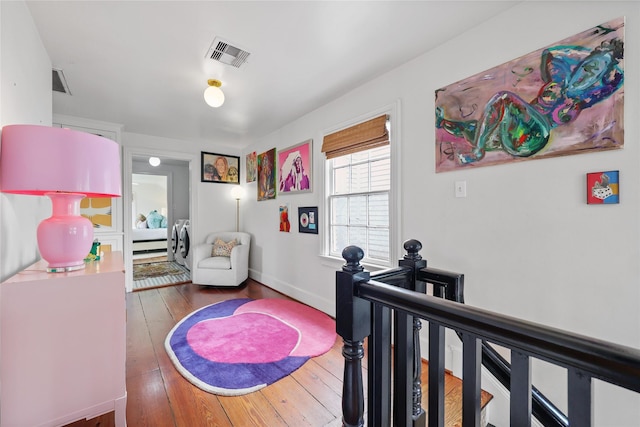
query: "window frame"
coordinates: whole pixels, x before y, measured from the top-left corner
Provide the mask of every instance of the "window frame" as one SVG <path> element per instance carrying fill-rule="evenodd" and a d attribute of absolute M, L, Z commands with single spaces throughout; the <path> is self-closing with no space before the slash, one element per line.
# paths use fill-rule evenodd
<path fill-rule="evenodd" d="M 338 125 L 324 131 L 321 140 L 327 135 L 372 119 L 383 114 L 387 114 L 389 122 L 390 172 L 389 201 L 389 261 L 385 262 L 381 260 L 368 257 L 367 253 L 360 263 L 370 270 L 377 270 L 396 266 L 401 249 L 401 213 L 399 207 L 401 203 L 401 177 L 399 172 L 400 154 L 400 103 L 396 102 L 369 112 Z M 331 254 L 331 201 L 333 184 L 332 167 L 333 160 L 324 157 L 323 196 L 322 243 L 321 254 L 324 259 L 330 262 L 335 269 L 335 262 L 345 263 L 342 258 Z M 361 194 L 373 194 L 379 191 L 373 191 Z"/>

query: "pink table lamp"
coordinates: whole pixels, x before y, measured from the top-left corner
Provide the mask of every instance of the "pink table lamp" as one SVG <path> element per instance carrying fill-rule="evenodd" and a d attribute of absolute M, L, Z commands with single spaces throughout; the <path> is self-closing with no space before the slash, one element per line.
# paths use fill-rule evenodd
<path fill-rule="evenodd" d="M 90 252 L 93 240 L 93 225 L 90 220 L 80 215 L 80 201 L 85 197 L 119 197 L 121 193 L 121 179 L 119 145 L 114 141 L 95 135 L 68 129 L 36 125 L 9 125 L 3 127 L 0 148 L 0 190 L 5 193 L 47 196 L 52 200 L 52 216 L 42 221 L 38 226 L 37 239 L 41 256 L 48 262 L 48 272 L 63 272 L 84 268 L 84 259 Z"/>

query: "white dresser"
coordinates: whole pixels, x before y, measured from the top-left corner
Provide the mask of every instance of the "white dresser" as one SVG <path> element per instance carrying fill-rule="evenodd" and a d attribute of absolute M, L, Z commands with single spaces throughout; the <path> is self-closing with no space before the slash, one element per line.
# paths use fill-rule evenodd
<path fill-rule="evenodd" d="M 9 427 L 61 426 L 84 418 L 90 419 L 114 410 L 116 427 L 126 427 L 126 396 L 125 373 L 126 351 L 126 320 L 125 277 L 121 252 L 108 252 L 98 261 L 88 262 L 84 270 L 66 273 L 46 273 L 46 262 L 41 260 L 0 284 L 0 381 L 1 387 L 0 426 Z"/>

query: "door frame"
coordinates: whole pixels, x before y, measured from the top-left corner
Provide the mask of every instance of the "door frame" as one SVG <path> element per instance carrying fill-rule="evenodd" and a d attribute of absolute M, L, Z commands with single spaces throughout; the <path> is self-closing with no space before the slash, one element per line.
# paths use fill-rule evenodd
<path fill-rule="evenodd" d="M 197 228 L 197 222 L 194 222 L 196 207 L 196 202 L 193 193 L 196 184 L 195 179 L 200 177 L 194 173 L 194 166 L 197 159 L 195 155 L 188 153 L 183 153 L 166 150 L 134 147 L 125 147 L 123 149 L 123 216 L 124 246 L 125 286 L 127 292 L 132 292 L 133 288 L 133 267 L 132 220 L 132 184 L 133 162 L 133 157 L 154 156 L 164 159 L 172 159 L 184 161 L 188 162 L 189 174 L 189 213 L 191 228 L 191 235 L 194 235 Z M 170 194 L 172 190 L 168 190 Z"/>

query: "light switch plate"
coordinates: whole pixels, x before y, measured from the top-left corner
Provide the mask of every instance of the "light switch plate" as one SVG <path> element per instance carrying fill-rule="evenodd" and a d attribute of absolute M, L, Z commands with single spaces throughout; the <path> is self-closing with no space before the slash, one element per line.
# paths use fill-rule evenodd
<path fill-rule="evenodd" d="M 459 198 L 463 198 L 467 196 L 466 181 L 456 181 L 455 184 L 455 197 Z"/>

